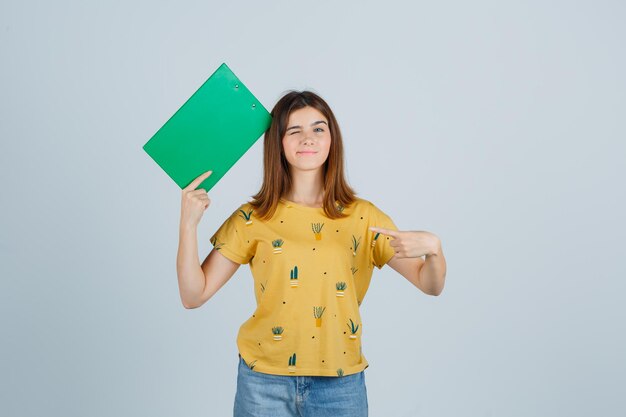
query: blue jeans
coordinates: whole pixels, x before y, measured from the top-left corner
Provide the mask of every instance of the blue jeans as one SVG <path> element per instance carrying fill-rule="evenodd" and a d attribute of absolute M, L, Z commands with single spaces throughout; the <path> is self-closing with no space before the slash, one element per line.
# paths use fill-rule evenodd
<path fill-rule="evenodd" d="M 234 417 L 289 417 L 293 416 L 304 417 L 368 417 L 367 393 L 364 372 L 339 377 L 319 376 L 295 376 L 267 374 L 251 370 L 239 355 L 237 386 L 234 407 Z"/>

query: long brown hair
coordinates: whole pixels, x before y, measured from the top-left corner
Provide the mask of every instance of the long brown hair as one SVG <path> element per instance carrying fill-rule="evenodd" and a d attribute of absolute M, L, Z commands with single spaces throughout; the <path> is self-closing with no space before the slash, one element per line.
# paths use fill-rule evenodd
<path fill-rule="evenodd" d="M 324 184 L 323 206 L 325 215 L 332 219 L 347 217 L 336 205 L 335 201 L 346 208 L 356 200 L 356 192 L 348 184 L 344 175 L 344 161 L 342 136 L 336 118 L 326 101 L 316 94 L 310 91 L 300 91 L 290 90 L 277 102 L 271 112 L 272 120 L 270 125 L 264 135 L 264 169 L 263 182 L 260 190 L 254 195 L 249 203 L 255 210 L 255 216 L 264 220 L 270 219 L 273 215 L 279 202 L 280 198 L 291 191 L 292 181 L 288 162 L 284 154 L 282 139 L 285 133 L 291 112 L 309 106 L 315 108 L 325 116 L 329 123 L 331 142 L 328 156 L 323 166 Z"/>

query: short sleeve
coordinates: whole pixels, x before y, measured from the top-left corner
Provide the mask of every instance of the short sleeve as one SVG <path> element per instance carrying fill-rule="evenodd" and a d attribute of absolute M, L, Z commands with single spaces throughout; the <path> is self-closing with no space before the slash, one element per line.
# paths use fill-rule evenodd
<path fill-rule="evenodd" d="M 378 227 L 397 231 L 398 229 L 390 217 L 371 202 L 368 229 L 368 232 L 372 234 L 371 262 L 380 270 L 395 254 L 394 248 L 389 244 L 394 237 L 384 235 L 382 233 L 370 231 L 369 227 Z"/>
<path fill-rule="evenodd" d="M 210 240 L 215 249 L 220 251 L 224 256 L 233 261 L 240 264 L 248 264 L 256 252 L 256 245 L 255 240 L 251 238 L 250 228 L 253 226 L 253 208 L 247 204 L 243 204 L 231 214 L 211 237 Z"/>

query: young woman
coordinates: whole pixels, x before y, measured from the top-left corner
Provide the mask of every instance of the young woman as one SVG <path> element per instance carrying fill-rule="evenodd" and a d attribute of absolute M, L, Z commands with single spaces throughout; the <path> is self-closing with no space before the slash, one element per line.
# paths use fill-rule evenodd
<path fill-rule="evenodd" d="M 196 229 L 203 213 L 211 203 L 204 189 L 195 189 L 211 172 L 204 173 L 183 190 L 177 267 L 181 299 L 186 308 L 197 308 L 211 298 L 230 278 L 241 264 L 249 264 L 253 276 L 257 308 L 250 318 L 241 325 L 237 339 L 238 353 L 238 372 L 234 416 L 368 416 L 368 406 L 364 371 L 369 365 L 363 353 L 361 338 L 363 331 L 359 308 L 368 289 L 374 266 L 379 269 L 388 264 L 426 294 L 439 296 L 444 286 L 445 262 L 440 241 L 434 234 L 423 231 L 399 231 L 389 216 L 369 201 L 358 197 L 344 178 L 343 144 L 339 126 L 328 104 L 312 91 L 290 91 L 279 100 L 271 112 L 272 121 L 264 137 L 264 175 L 261 189 L 250 201 L 240 205 L 210 238 L 213 249 L 200 266 L 197 254 Z"/>

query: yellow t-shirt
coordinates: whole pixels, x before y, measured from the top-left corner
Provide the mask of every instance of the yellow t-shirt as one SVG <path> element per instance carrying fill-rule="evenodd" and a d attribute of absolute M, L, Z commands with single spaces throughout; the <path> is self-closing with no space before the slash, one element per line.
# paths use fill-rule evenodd
<path fill-rule="evenodd" d="M 391 218 L 370 202 L 357 197 L 357 201 L 342 211 L 350 216 L 343 219 L 328 219 L 321 208 L 308 207 L 282 199 L 271 220 L 264 222 L 255 217 L 253 207 L 248 203 L 241 204 L 210 238 L 213 247 L 232 261 L 242 264 L 249 264 L 254 280 L 254 288 L 257 307 L 253 315 L 241 325 L 237 339 L 238 350 L 248 367 L 255 371 L 276 375 L 343 376 L 359 372 L 370 366 L 362 353 L 361 343 L 363 328 L 359 308 L 369 286 L 374 266 L 380 269 L 395 253 L 390 244 L 391 237 L 370 231 L 369 226 L 398 230 Z"/>

